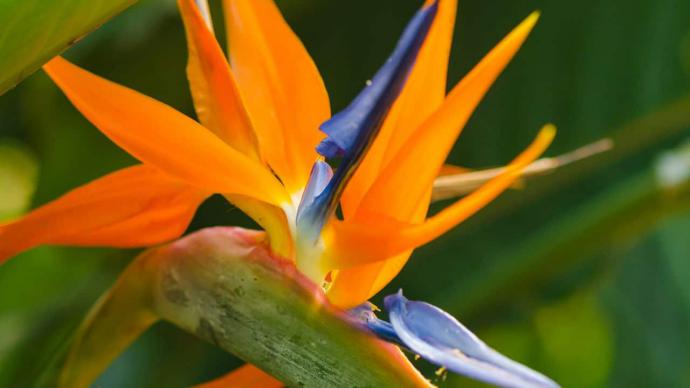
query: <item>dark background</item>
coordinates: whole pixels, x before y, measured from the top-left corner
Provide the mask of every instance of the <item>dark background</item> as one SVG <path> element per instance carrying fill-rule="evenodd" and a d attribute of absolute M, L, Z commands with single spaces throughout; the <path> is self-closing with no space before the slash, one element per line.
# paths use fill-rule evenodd
<path fill-rule="evenodd" d="M 525 147 L 544 123 L 553 122 L 560 128 L 549 157 L 609 136 L 617 143 L 614 151 L 530 180 L 524 188 L 510 192 L 476 216 L 417 253 L 387 292 L 403 287 L 408 297 L 432 302 L 454 314 L 494 348 L 553 377 L 565 387 L 682 387 L 690 384 L 690 147 L 690 2 L 683 0 L 585 0 L 581 1 L 461 0 L 450 67 L 449 86 L 453 85 L 496 43 L 534 9 L 542 10 L 542 18 L 529 40 L 473 116 L 451 156 L 450 162 L 476 169 L 504 164 Z M 28 252 L 0 268 L 0 387 L 30 386 L 51 361 L 88 308 L 111 284 L 136 251 L 43 247 Z M 83 119 L 45 75 L 39 72 L 0 98 L 0 220 L 8 220 L 73 188 L 134 161 Z M 401 30 L 421 1 L 407 0 L 277 0 L 280 7 L 313 56 L 322 73 L 335 111 L 346 105 L 387 57 Z M 70 49 L 66 55 L 85 68 L 154 97 L 193 116 L 185 75 L 186 51 L 183 29 L 173 1 L 147 0 L 137 4 Z M 169 325 L 159 323 L 119 358 L 96 385 L 100 387 L 181 387 L 211 379 L 241 364 L 238 360 Z M 191 228 L 213 225 L 252 225 L 240 212 L 215 197 L 202 207 Z M 444 386 L 473 385 L 460 377 L 449 376 Z"/>

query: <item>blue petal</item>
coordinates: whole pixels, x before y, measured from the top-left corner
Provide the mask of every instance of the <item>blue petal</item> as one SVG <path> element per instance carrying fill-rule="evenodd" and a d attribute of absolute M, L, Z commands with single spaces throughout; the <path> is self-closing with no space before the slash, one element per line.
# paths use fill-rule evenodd
<path fill-rule="evenodd" d="M 401 341 L 412 350 L 427 360 L 452 371 L 488 383 L 504 387 L 558 387 L 558 384 L 547 377 L 507 358 L 489 347 L 453 317 L 436 307 L 423 302 L 409 301 L 400 292 L 385 298 L 384 302 L 389 314 L 392 326 Z"/>
<path fill-rule="evenodd" d="M 393 53 L 364 89 L 351 103 L 348 107 L 336 114 L 329 120 L 322 124 L 321 130 L 329 136 L 317 147 L 317 151 L 326 158 L 333 158 L 354 154 L 367 147 L 380 128 L 385 117 L 394 102 L 402 90 L 408 75 L 415 61 L 419 50 L 435 17 L 438 6 L 434 4 L 419 10 L 406 27 Z"/>
<path fill-rule="evenodd" d="M 350 316 L 354 318 L 356 322 L 364 326 L 370 330 L 380 338 L 393 343 L 403 346 L 405 346 L 400 339 L 390 323 L 377 318 L 374 312 L 374 307 L 370 302 L 366 302 L 348 311 Z"/>
<path fill-rule="evenodd" d="M 344 188 L 378 133 L 389 110 L 401 92 L 437 12 L 438 5 L 436 1 L 431 5 L 420 9 L 406 27 L 392 54 L 362 92 L 343 110 L 321 125 L 321 130 L 328 135 L 317 147 L 318 153 L 329 159 L 343 157 L 334 177 L 321 195 L 317 196 L 313 204 L 306 210 L 304 220 L 309 221 L 308 229 L 320 231 L 325 221 L 334 211 Z"/>
<path fill-rule="evenodd" d="M 299 222 L 306 209 L 313 205 L 316 197 L 322 193 L 329 183 L 333 176 L 333 172 L 330 166 L 326 162 L 319 160 L 314 163 L 311 171 L 309 181 L 302 196 L 297 212 L 297 222 Z"/>

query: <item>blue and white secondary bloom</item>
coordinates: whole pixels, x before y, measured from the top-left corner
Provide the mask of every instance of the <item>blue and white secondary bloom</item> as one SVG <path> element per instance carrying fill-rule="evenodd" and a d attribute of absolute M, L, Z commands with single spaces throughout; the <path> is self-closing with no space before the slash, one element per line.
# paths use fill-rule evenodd
<path fill-rule="evenodd" d="M 559 386 L 556 382 L 533 370 L 506 357 L 490 347 L 452 316 L 437 307 L 425 302 L 407 300 L 400 289 L 398 293 L 385 297 L 384 303 L 389 315 L 390 323 L 376 317 L 373 304 L 366 303 L 352 310 L 351 314 L 355 319 L 384 340 L 395 343 L 411 351 L 432 363 L 459 374 L 502 387 L 517 388 L 554 388 Z"/>

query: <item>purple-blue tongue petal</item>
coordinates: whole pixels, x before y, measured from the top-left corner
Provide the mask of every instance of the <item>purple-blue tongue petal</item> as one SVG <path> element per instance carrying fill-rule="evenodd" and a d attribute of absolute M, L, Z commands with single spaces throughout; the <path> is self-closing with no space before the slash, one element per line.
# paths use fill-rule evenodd
<path fill-rule="evenodd" d="M 361 324 L 373 332 L 378 337 L 392 343 L 405 347 L 398 336 L 393 327 L 390 323 L 376 317 L 374 310 L 374 305 L 368 302 L 362 304 L 348 311 L 349 316 L 353 318 L 356 324 Z"/>
<path fill-rule="evenodd" d="M 301 229 L 307 229 L 318 234 L 327 218 L 334 212 L 345 186 L 362 160 L 381 127 L 387 114 L 403 88 L 437 12 L 438 4 L 434 3 L 419 10 L 407 25 L 392 54 L 361 93 L 343 110 L 321 125 L 321 130 L 328 135 L 317 147 L 317 152 L 328 159 L 343 158 L 333 178 L 323 192 L 317 196 L 311 205 L 304 208 L 302 220 L 298 225 Z"/>
<path fill-rule="evenodd" d="M 314 163 L 311 171 L 309 181 L 305 189 L 299 204 L 297 214 L 297 222 L 299 222 L 305 210 L 312 206 L 316 197 L 322 193 L 329 183 L 333 176 L 333 172 L 330 166 L 325 161 L 319 160 Z"/>
<path fill-rule="evenodd" d="M 507 358 L 489 347 L 454 318 L 442 310 L 427 303 L 407 300 L 401 292 L 386 297 L 384 302 L 389 314 L 392 327 L 399 338 L 406 346 L 427 360 L 454 372 L 501 387 L 558 387 L 557 383 L 543 375 Z"/>
<path fill-rule="evenodd" d="M 373 78 L 354 100 L 343 110 L 334 115 L 331 119 L 322 124 L 320 129 L 329 136 L 317 146 L 317 151 L 326 158 L 344 157 L 366 148 L 381 127 L 383 120 L 394 102 L 402 90 L 408 75 L 416 59 L 418 53 L 437 12 L 437 2 L 418 11 L 406 27 L 393 53 L 379 70 Z"/>

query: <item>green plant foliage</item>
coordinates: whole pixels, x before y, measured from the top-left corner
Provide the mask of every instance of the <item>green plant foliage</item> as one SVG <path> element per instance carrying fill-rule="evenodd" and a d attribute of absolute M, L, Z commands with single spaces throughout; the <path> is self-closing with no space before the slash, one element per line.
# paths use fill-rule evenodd
<path fill-rule="evenodd" d="M 49 1 L 35 0 L 1 0 L 0 5 L 0 74 L 0 94 L 11 88 L 36 70 L 48 60 L 70 46 L 113 16 L 135 2 L 137 0 L 53 0 Z"/>
<path fill-rule="evenodd" d="M 6 188 L 0 194 L 0 221 L 10 219 L 21 214 L 26 211 L 30 204 L 36 186 L 37 172 L 37 163 L 34 156 L 22 146 L 13 142 L 4 142 L 0 141 L 0 187 Z"/>

